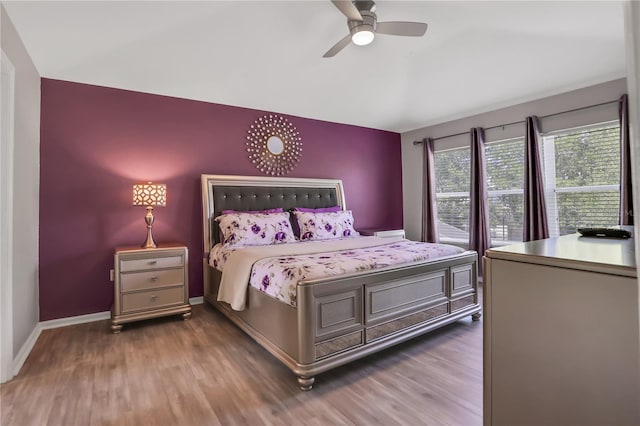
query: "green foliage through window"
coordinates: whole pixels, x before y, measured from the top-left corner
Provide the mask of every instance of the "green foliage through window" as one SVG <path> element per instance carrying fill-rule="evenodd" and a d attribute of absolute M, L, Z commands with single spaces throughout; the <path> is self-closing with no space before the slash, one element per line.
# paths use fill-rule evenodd
<path fill-rule="evenodd" d="M 620 150 L 619 125 L 614 123 L 595 128 L 577 129 L 545 137 L 545 156 L 554 155 L 555 175 L 552 169 L 546 170 L 546 195 L 549 221 L 552 236 L 571 234 L 581 227 L 605 227 L 619 224 L 620 180 Z M 549 167 L 549 160 L 544 163 Z"/>

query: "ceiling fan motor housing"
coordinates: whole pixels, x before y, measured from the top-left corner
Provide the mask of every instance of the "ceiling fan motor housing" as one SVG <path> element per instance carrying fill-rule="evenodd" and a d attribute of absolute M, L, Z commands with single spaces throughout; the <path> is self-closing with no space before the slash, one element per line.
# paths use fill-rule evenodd
<path fill-rule="evenodd" d="M 360 11 L 363 19 L 362 21 L 354 20 L 348 20 L 348 24 L 349 30 L 351 35 L 361 31 L 369 31 L 375 33 L 377 21 L 377 18 L 375 13 L 368 11 Z"/>

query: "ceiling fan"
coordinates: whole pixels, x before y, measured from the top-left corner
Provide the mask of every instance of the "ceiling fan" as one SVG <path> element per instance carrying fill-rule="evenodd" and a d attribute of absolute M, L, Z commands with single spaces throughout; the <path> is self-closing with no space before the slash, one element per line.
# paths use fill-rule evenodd
<path fill-rule="evenodd" d="M 322 56 L 325 57 L 332 57 L 342 50 L 351 42 L 357 45 L 366 45 L 372 42 L 376 33 L 391 35 L 420 37 L 424 35 L 427 29 L 427 23 L 411 22 L 401 22 L 397 21 L 389 22 L 377 22 L 376 9 L 375 2 L 370 0 L 332 0 L 333 4 L 348 18 L 347 22 L 350 33 L 338 42 Z"/>

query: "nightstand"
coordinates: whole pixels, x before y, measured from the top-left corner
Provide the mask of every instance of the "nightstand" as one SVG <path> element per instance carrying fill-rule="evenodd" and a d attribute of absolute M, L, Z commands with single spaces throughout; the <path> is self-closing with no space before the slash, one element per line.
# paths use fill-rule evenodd
<path fill-rule="evenodd" d="M 119 333 L 122 328 L 122 324 L 135 321 L 169 315 L 181 314 L 185 320 L 191 318 L 191 308 L 188 298 L 188 250 L 186 246 L 179 244 L 167 244 L 151 249 L 145 249 L 138 247 L 124 247 L 116 249 L 114 259 L 115 268 L 114 303 L 111 316 L 112 320 L 111 330 L 115 333 Z"/>
<path fill-rule="evenodd" d="M 364 236 L 375 236 L 385 238 L 396 237 L 400 237 L 405 238 L 405 233 L 404 229 L 399 229 L 377 228 L 371 229 L 361 229 L 357 231 Z"/>

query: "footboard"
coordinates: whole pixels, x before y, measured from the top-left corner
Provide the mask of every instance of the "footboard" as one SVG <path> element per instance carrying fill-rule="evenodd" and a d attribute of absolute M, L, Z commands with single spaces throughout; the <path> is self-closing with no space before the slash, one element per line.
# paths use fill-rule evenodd
<path fill-rule="evenodd" d="M 474 315 L 474 319 L 478 320 L 480 310 L 477 291 L 477 256 L 475 252 L 468 252 L 463 255 L 427 263 L 410 264 L 400 268 L 395 267 L 376 270 L 366 274 L 353 274 L 330 278 L 299 282 L 298 288 L 298 361 L 295 370 L 302 388 L 310 388 L 313 382 L 313 375 L 396 344 L 469 315 Z"/>
<path fill-rule="evenodd" d="M 253 288 L 249 288 L 248 308 L 243 311 L 234 311 L 225 303 L 215 301 L 220 274 L 205 263 L 205 299 L 217 308 L 272 354 L 290 368 L 297 376 L 301 389 L 308 390 L 312 387 L 315 375 L 405 341 L 470 315 L 477 321 L 480 316 L 477 288 L 477 256 L 474 251 L 429 262 L 422 262 L 357 273 L 299 282 L 297 290 L 297 309 L 283 303 Z"/>

